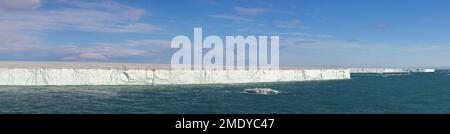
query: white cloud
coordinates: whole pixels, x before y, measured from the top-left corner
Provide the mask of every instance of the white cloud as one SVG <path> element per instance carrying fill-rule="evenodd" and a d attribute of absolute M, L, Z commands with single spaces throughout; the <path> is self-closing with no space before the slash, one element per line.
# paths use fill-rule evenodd
<path fill-rule="evenodd" d="M 142 50 L 136 49 L 123 47 L 114 45 L 104 44 L 94 44 L 93 46 L 81 48 L 77 46 L 72 45 L 68 46 L 65 46 L 61 48 L 60 52 L 57 52 L 57 53 L 69 55 L 77 55 L 75 56 L 71 56 L 65 57 L 62 59 L 67 60 L 80 60 L 89 59 L 106 60 L 112 58 L 128 57 L 137 56 L 144 56 L 148 53 L 144 50 Z"/>
<path fill-rule="evenodd" d="M 444 45 L 415 45 L 411 46 L 405 47 L 399 51 L 402 52 L 415 53 L 432 52 L 438 52 L 436 51 L 445 52 L 449 52 L 450 50 L 450 46 Z"/>
<path fill-rule="evenodd" d="M 271 10 L 264 8 L 255 8 L 241 7 L 238 6 L 234 7 L 234 10 L 238 12 L 239 14 L 248 15 L 260 15 L 268 12 Z"/>
<path fill-rule="evenodd" d="M 93 43 L 89 45 L 90 47 L 81 48 L 76 45 L 65 45 L 54 52 L 63 55 L 73 55 L 71 56 L 67 56 L 62 58 L 62 60 L 83 61 L 92 61 L 99 60 L 104 61 L 109 60 L 113 60 L 117 58 L 136 57 L 150 57 L 165 54 L 170 50 L 170 41 L 162 40 L 153 40 L 150 39 L 146 40 L 131 40 L 123 42 L 116 43 L 102 42 Z"/>
<path fill-rule="evenodd" d="M 323 35 L 317 34 L 319 35 L 303 33 L 299 33 L 299 34 L 291 36 L 281 36 L 280 39 L 280 43 L 285 46 L 291 48 L 302 48 L 327 49 L 342 49 L 355 48 L 359 48 L 363 46 L 358 42 L 353 41 L 349 41 L 341 39 L 334 38 L 333 36 Z"/>
<path fill-rule="evenodd" d="M 373 28 L 382 30 L 387 28 L 387 24 L 385 23 L 378 23 L 376 24 L 375 25 L 374 23 Z"/>
<path fill-rule="evenodd" d="M 256 21 L 251 18 L 252 17 L 253 17 L 256 15 L 261 15 L 270 11 L 269 9 L 261 8 L 252 8 L 236 6 L 232 9 L 234 10 L 238 13 L 224 14 L 217 14 L 207 15 L 208 17 L 216 19 L 229 20 L 235 22 L 241 23 L 242 22 L 251 22 Z"/>
<path fill-rule="evenodd" d="M 145 14 L 145 10 L 143 9 L 131 9 L 125 12 L 125 17 L 126 15 L 129 19 L 134 20 L 138 20 Z"/>
<path fill-rule="evenodd" d="M 97 10 L 99 10 L 111 12 L 119 12 L 118 14 L 127 18 L 131 20 L 139 20 L 145 13 L 145 9 L 135 8 L 125 5 L 112 1 L 106 1 L 96 2 L 91 1 L 85 2 L 87 1 L 61 0 L 60 0 L 56 2 L 59 3 L 63 4 L 82 9 Z"/>
<path fill-rule="evenodd" d="M 301 21 L 298 19 L 293 19 L 295 20 L 281 21 L 277 21 L 276 27 L 283 28 L 308 28 L 310 27 L 304 26 L 301 25 Z"/>
<path fill-rule="evenodd" d="M 159 29 L 159 27 L 148 23 L 143 23 L 139 21 L 145 12 L 143 9 L 135 8 L 110 1 L 111 2 L 92 2 L 70 1 L 56 1 L 56 3 L 65 5 L 65 8 L 60 8 L 44 10 L 37 10 L 24 12 L 8 11 L 0 11 L 0 32 L 7 31 L 26 32 L 33 31 L 33 32 L 45 30 L 61 30 L 78 31 L 95 32 L 118 33 L 150 32 Z"/>
<path fill-rule="evenodd" d="M 77 31 L 90 32 L 113 33 L 144 33 L 153 32 L 161 28 L 141 20 L 146 13 L 145 9 L 135 8 L 112 1 L 75 1 L 63 0 L 45 1 L 45 3 L 59 5 L 51 8 L 38 8 L 42 1 L 38 1 L 34 5 L 21 0 L 14 1 L 0 1 L 0 51 L 3 57 L 11 57 L 11 59 L 51 59 L 77 61 L 121 61 L 122 58 L 130 58 L 137 59 L 141 58 L 148 59 L 157 59 L 158 56 L 170 54 L 170 41 L 149 39 L 145 40 L 129 40 L 121 42 L 98 42 L 83 44 L 73 44 L 67 45 L 47 44 L 41 41 L 40 36 L 50 31 Z M 5 2 L 10 2 L 5 6 Z"/>
<path fill-rule="evenodd" d="M 18 53 L 26 51 L 48 51 L 53 54 L 54 48 L 46 44 L 40 42 L 39 36 L 47 31 L 78 31 L 91 32 L 114 33 L 142 33 L 151 32 L 160 29 L 160 28 L 151 24 L 140 22 L 140 20 L 146 12 L 143 9 L 131 7 L 112 1 L 68 1 L 64 0 L 50 1 L 44 1 L 47 3 L 62 5 L 55 8 L 41 9 L 36 9 L 42 2 L 38 0 L 0 0 L 0 51 L 12 53 L 16 51 Z M 122 55 L 128 55 L 138 52 L 125 49 L 117 52 Z M 92 56 L 91 52 L 86 56 L 80 55 L 87 51 L 77 53 L 82 57 Z M 104 57 L 112 56 L 107 54 Z M 27 9 L 35 9 L 33 10 L 25 10 Z"/>
<path fill-rule="evenodd" d="M 445 57 L 450 57 L 450 47 L 445 44 L 405 44 L 375 43 L 363 43 L 358 41 L 342 39 L 331 35 L 304 33 L 282 33 L 280 36 L 280 46 L 288 49 L 280 49 L 280 64 L 284 65 L 293 66 L 329 67 L 422 67 L 445 66 L 449 65 L 448 59 Z"/>
<path fill-rule="evenodd" d="M 40 6 L 40 0 L 1 0 L 0 3 L 0 9 L 3 10 L 15 10 L 13 11 L 20 10 L 25 10 L 34 9 Z"/>
<path fill-rule="evenodd" d="M 234 15 L 218 14 L 214 15 L 208 15 L 208 17 L 219 19 L 231 20 L 233 21 L 240 22 L 244 22 L 253 21 L 250 19 Z"/>
<path fill-rule="evenodd" d="M 109 59 L 103 55 L 99 53 L 82 53 L 77 56 L 74 56 L 64 57 L 63 60 L 76 61 L 86 61 L 95 60 L 99 60 L 103 61 Z"/>
<path fill-rule="evenodd" d="M 334 38 L 336 37 L 332 35 L 320 34 L 309 33 L 295 32 L 291 32 L 289 33 L 280 33 L 279 35 L 283 36 L 292 37 L 292 36 L 297 37 L 304 37 L 319 38 Z"/>
<path fill-rule="evenodd" d="M 125 43 L 127 44 L 125 45 L 134 47 L 141 46 L 153 46 L 166 47 L 170 47 L 171 41 L 165 40 L 152 40 L 148 39 L 150 40 L 130 40 Z"/>
<path fill-rule="evenodd" d="M 40 45 L 38 39 L 30 36 L 19 35 L 12 33 L 0 33 L 0 49 L 2 52 L 7 51 L 11 52 L 12 51 L 18 51 L 32 49 L 36 49 L 44 47 Z"/>

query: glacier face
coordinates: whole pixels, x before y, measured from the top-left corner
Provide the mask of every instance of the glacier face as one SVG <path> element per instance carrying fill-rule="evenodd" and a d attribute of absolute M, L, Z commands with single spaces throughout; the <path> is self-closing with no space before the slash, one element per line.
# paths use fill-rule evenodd
<path fill-rule="evenodd" d="M 412 69 L 394 68 L 351 68 L 350 71 L 352 73 L 404 73 L 415 72 L 430 73 L 434 73 L 435 71 L 435 69 Z"/>
<path fill-rule="evenodd" d="M 329 80 L 350 79 L 350 70 L 346 69 L 306 69 L 284 70 L 192 70 L 142 69 L 75 69 L 31 68 L 0 68 L 0 85 L 22 85 L 31 86 L 54 85 L 156 85 L 179 84 L 209 84 L 232 83 L 274 82 L 289 81 Z"/>
<path fill-rule="evenodd" d="M 409 71 L 404 69 L 398 68 L 353 68 L 349 70 L 352 72 L 350 73 L 406 73 Z"/>

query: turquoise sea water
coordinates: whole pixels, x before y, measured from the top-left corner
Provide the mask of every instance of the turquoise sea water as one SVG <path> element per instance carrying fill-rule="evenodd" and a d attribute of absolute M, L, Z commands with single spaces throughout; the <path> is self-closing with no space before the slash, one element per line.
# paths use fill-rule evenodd
<path fill-rule="evenodd" d="M 387 74 L 353 74 L 351 80 L 296 82 L 248 84 L 202 85 L 158 86 L 46 86 L 36 87 L 0 86 L 0 113 L 96 113 L 100 114 L 107 113 L 450 113 L 450 77 L 448 71 L 439 71 L 435 73 Z M 279 94 L 269 95 L 248 94 L 243 91 L 249 88 L 269 88 L 279 91 Z"/>

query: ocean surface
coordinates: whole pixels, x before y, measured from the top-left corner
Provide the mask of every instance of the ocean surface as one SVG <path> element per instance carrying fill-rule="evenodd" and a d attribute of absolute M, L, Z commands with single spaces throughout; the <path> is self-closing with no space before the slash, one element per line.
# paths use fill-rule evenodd
<path fill-rule="evenodd" d="M 327 113 L 450 113 L 450 78 L 449 71 L 441 70 L 435 73 L 384 74 L 352 74 L 352 79 L 348 80 L 296 82 L 271 83 L 243 84 L 201 85 L 153 86 L 38 86 L 34 87 L 14 86 L 0 86 L 0 113 L 49 113 L 53 114 L 66 113 L 83 113 L 104 114 L 109 113 L 118 114 L 125 113 L 148 114 L 171 113 L 222 113 L 226 114 L 243 113 L 261 114 L 272 113 L 318 114 Z M 279 93 L 266 95 L 246 93 L 245 89 L 268 88 L 279 91 Z"/>

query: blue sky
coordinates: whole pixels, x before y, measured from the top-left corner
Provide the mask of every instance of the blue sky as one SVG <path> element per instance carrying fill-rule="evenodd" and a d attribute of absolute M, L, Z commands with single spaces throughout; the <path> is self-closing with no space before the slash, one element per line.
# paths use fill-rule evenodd
<path fill-rule="evenodd" d="M 268 35 L 275 35 L 280 36 L 280 62 L 281 66 L 338 67 L 431 67 L 450 66 L 450 1 L 446 0 L 395 0 L 256 0 L 118 0 L 96 1 L 42 0 L 1 0 L 0 5 L 0 60 L 49 61 L 137 62 L 152 63 L 169 63 L 171 56 L 175 49 L 170 49 L 170 42 L 172 38 L 178 35 L 192 36 L 194 27 L 202 27 L 205 35 L 218 35 L 222 37 L 229 35 Z"/>

